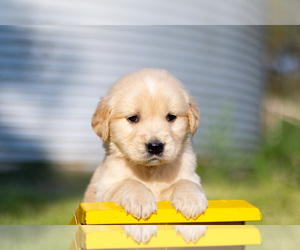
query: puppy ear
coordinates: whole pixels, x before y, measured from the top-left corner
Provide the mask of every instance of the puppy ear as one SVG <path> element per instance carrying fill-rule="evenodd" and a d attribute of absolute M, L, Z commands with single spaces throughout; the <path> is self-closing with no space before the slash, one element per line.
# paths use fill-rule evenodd
<path fill-rule="evenodd" d="M 200 120 L 200 114 L 197 107 L 197 104 L 192 96 L 190 96 L 189 109 L 188 113 L 189 127 L 191 133 L 193 136 L 199 126 Z"/>
<path fill-rule="evenodd" d="M 102 139 L 104 143 L 107 143 L 109 136 L 109 125 L 110 115 L 111 111 L 108 104 L 108 98 L 103 98 L 98 105 L 98 106 L 92 118 L 91 124 L 92 124 L 93 129 L 98 136 Z"/>

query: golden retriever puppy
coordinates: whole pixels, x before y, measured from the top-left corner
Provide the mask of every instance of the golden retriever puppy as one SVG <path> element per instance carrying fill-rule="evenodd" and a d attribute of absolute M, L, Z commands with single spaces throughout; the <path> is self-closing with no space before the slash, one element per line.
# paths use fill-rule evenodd
<path fill-rule="evenodd" d="M 205 194 L 200 184 L 200 177 L 195 173 L 196 165 L 196 157 L 193 151 L 190 136 L 195 133 L 199 124 L 199 113 L 194 99 L 190 96 L 179 81 L 165 70 L 155 69 L 143 69 L 124 76 L 113 85 L 106 96 L 102 99 L 97 108 L 92 119 L 92 126 L 97 135 L 103 140 L 106 153 L 105 159 L 95 172 L 85 193 L 84 202 L 114 202 L 124 208 L 126 212 L 131 214 L 138 219 L 146 219 L 157 211 L 157 201 L 166 200 L 170 201 L 176 210 L 181 213 L 187 218 L 195 218 L 206 211 L 208 202 Z"/>

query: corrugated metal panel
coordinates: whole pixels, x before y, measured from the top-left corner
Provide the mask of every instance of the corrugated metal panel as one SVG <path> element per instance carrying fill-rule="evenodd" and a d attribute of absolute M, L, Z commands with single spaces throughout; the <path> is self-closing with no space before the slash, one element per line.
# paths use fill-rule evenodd
<path fill-rule="evenodd" d="M 261 57 L 263 46 L 263 28 L 254 26 L 100 26 L 96 27 L 80 26 L 1 26 L 0 31 L 0 162 L 4 162 L 48 159 L 55 162 L 68 163 L 74 162 L 95 165 L 101 161 L 103 154 L 100 141 L 90 127 L 90 120 L 99 99 L 116 79 L 129 72 L 145 67 L 157 67 L 167 69 L 184 83 L 197 99 L 201 112 L 201 123 L 194 142 L 199 153 L 220 150 L 227 150 L 230 146 L 241 151 L 253 150 L 259 139 L 259 121 L 260 101 L 263 89 L 263 70 Z"/>
<path fill-rule="evenodd" d="M 253 0 L 230 0 L 222 1 L 200 0 L 100 0 L 53 0 L 49 1 L 45 0 L 1 0 L 1 9 L 6 11 L 0 12 L 0 23 L 5 24 L 22 25 L 26 24 L 49 25 L 115 25 L 133 25 L 137 24 L 146 25 L 168 25 L 173 24 L 195 25 L 199 24 L 228 25 L 260 25 L 265 24 L 271 20 L 265 20 L 266 10 L 269 1 Z"/>

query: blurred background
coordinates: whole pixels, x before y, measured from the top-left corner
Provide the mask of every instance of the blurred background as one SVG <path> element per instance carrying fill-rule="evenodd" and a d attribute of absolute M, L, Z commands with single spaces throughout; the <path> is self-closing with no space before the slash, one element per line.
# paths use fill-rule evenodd
<path fill-rule="evenodd" d="M 300 26 L 230 25 L 178 25 L 146 25 L 142 26 L 126 25 L 70 26 L 8 25 L 0 27 L 0 209 L 1 215 L 0 224 L 67 224 L 80 202 L 93 171 L 102 161 L 104 154 L 101 141 L 94 133 L 90 125 L 91 118 L 99 100 L 119 77 L 129 72 L 146 67 L 164 68 L 177 77 L 196 98 L 201 114 L 200 126 L 192 141 L 198 156 L 198 171 L 209 199 L 244 199 L 259 207 L 262 212 L 264 224 L 299 224 L 300 184 Z M 51 23 L 51 15 L 57 15 L 59 21 L 62 16 L 60 12 L 55 12 L 55 6 L 31 0 L 20 6 L 8 1 L 3 2 L 12 11 L 0 14 L 0 19 L 23 21 L 28 24 L 39 22 Z M 221 21 L 234 20 L 238 17 L 249 17 L 249 8 L 255 15 L 251 18 L 263 20 L 266 6 L 257 0 L 243 5 L 233 0 L 230 6 L 219 5 L 219 9 L 230 15 L 220 15 Z M 72 10 L 74 15 L 81 7 L 101 9 L 97 4 L 88 2 L 84 5 L 74 4 Z M 87 16 L 78 15 L 78 20 L 90 20 Z M 164 23 L 172 19 L 159 19 L 159 13 L 155 16 Z M 271 8 L 274 13 L 278 13 L 278 8 Z"/>

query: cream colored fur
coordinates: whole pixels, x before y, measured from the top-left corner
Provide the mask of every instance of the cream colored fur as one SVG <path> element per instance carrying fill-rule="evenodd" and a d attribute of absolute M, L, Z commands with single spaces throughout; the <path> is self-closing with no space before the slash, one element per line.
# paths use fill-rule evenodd
<path fill-rule="evenodd" d="M 106 153 L 105 159 L 95 172 L 85 194 L 84 202 L 114 202 L 124 207 L 125 211 L 137 218 L 147 219 L 152 213 L 156 213 L 157 207 L 157 201 L 166 200 L 171 201 L 173 206 L 187 218 L 196 218 L 199 214 L 204 213 L 207 207 L 207 200 L 204 192 L 200 184 L 200 177 L 195 173 L 196 163 L 196 157 L 189 137 L 195 133 L 199 124 L 199 112 L 193 98 L 187 92 L 178 80 L 164 70 L 156 69 L 142 69 L 142 70 L 131 73 L 119 79 L 111 88 L 108 93 L 100 102 L 92 119 L 92 126 L 97 135 L 103 140 Z M 159 155 L 149 155 L 146 148 L 146 144 L 154 140 L 158 140 L 164 144 L 164 151 Z M 139 118 L 138 122 L 132 123 L 127 118 L 135 115 Z M 166 119 L 168 114 L 174 115 L 178 118 L 171 122 Z"/>

